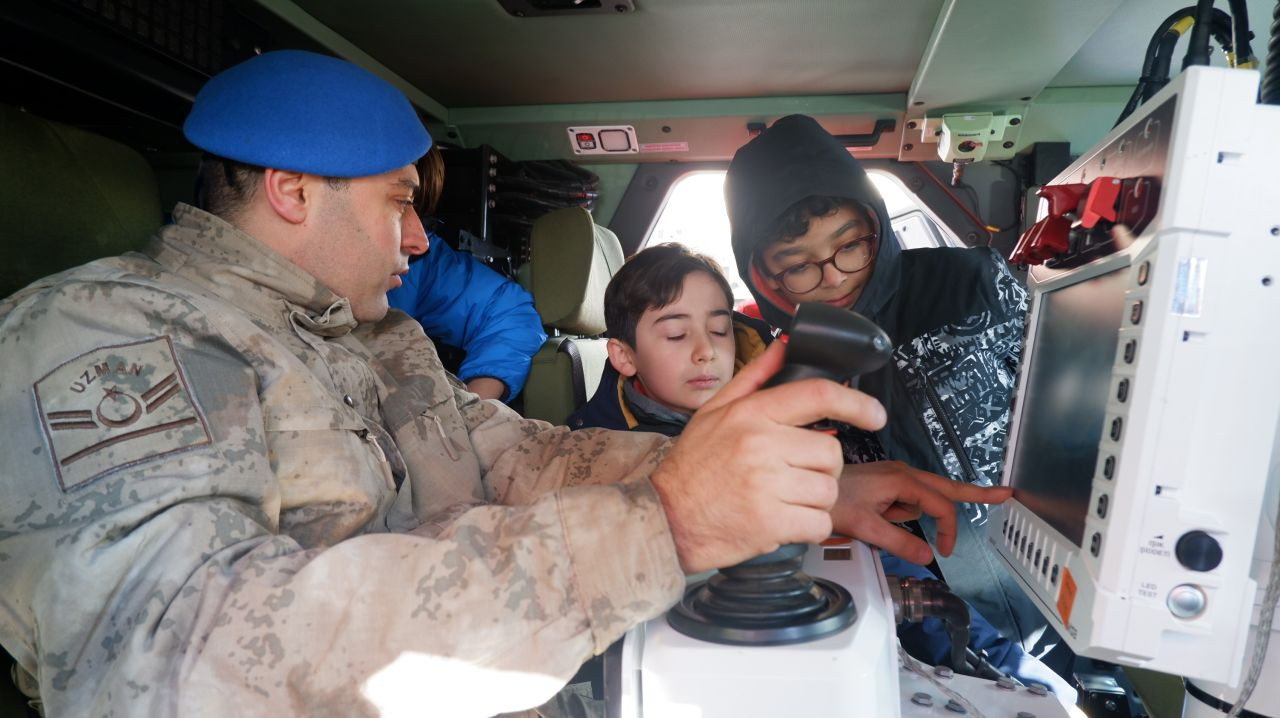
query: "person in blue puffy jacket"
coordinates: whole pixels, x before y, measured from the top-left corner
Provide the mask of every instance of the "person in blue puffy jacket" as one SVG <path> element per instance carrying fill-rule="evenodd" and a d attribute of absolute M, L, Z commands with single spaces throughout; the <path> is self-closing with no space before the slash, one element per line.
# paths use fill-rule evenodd
<path fill-rule="evenodd" d="M 531 358 L 546 340 L 541 319 L 535 308 L 532 295 L 513 281 L 490 268 L 473 255 L 455 250 L 432 232 L 428 252 L 412 262 L 408 273 L 402 276 L 402 286 L 387 292 L 390 306 L 405 312 L 419 321 L 427 334 L 436 344 L 456 347 L 466 354 L 456 373 L 471 391 L 483 397 L 509 402 L 521 392 L 530 369 Z M 444 164 L 437 147 L 433 146 L 422 162 L 423 186 L 423 215 L 433 214 L 443 186 Z"/>

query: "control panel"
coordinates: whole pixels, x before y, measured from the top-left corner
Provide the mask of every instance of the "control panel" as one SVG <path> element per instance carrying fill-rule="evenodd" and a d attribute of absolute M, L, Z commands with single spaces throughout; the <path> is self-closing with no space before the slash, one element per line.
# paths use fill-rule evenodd
<path fill-rule="evenodd" d="M 1275 381 L 1275 358 L 1280 352 L 1280 190 L 1280 108 L 1256 105 L 1258 75 L 1249 71 L 1191 67 L 1043 189 L 1041 219 L 1021 238 L 1015 259 L 1027 263 L 1031 305 L 1002 478 L 1015 498 L 994 510 L 989 539 L 1059 633 L 1080 654 L 1231 685 L 1239 678 L 1256 585 L 1249 572 L 1280 406 L 1280 382 Z M 1119 223 L 1133 228 L 1132 235 L 1111 231 Z"/>

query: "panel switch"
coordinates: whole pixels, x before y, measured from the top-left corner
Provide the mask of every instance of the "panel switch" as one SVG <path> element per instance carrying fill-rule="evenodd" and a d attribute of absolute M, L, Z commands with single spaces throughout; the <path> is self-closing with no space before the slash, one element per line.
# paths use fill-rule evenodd
<path fill-rule="evenodd" d="M 1176 617 L 1186 619 L 1194 618 L 1202 613 L 1206 604 L 1206 597 L 1204 593 L 1199 587 L 1188 584 L 1184 584 L 1175 587 L 1171 590 L 1167 598 L 1167 607 Z"/>
<path fill-rule="evenodd" d="M 1204 531 L 1194 530 L 1182 535 L 1178 540 L 1175 547 L 1175 554 L 1179 562 L 1185 567 L 1193 571 L 1206 572 L 1215 569 L 1220 563 L 1223 557 L 1223 553 L 1219 542 Z"/>

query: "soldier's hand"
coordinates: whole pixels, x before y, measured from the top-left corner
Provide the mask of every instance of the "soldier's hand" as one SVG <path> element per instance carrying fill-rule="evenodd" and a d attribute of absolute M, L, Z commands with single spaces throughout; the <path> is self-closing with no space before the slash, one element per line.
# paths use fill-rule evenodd
<path fill-rule="evenodd" d="M 878 546 L 906 560 L 925 566 L 933 559 L 932 551 L 926 542 L 891 523 L 917 519 L 923 512 L 933 516 L 937 523 L 937 546 L 942 555 L 950 555 L 956 540 L 956 520 L 955 502 L 1001 503 L 1012 495 L 1010 487 L 978 487 L 919 470 L 896 460 L 844 466 L 839 482 L 839 497 L 831 513 L 833 524 L 836 531 Z"/>
<path fill-rule="evenodd" d="M 874 398 L 831 381 L 812 379 L 760 390 L 760 386 L 781 367 L 784 346 L 777 341 L 764 354 L 747 366 L 695 414 L 652 478 L 669 520 L 683 569 L 689 573 L 731 565 L 792 542 L 817 542 L 829 536 L 832 527 L 830 511 L 838 496 L 837 480 L 843 466 L 840 444 L 833 436 L 801 427 L 824 418 L 837 419 L 868 430 L 879 429 L 885 422 L 885 411 Z"/>

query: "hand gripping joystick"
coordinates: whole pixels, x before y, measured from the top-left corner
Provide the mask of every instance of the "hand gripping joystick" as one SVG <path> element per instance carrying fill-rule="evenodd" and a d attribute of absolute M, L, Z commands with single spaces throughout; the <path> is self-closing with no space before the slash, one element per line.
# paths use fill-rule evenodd
<path fill-rule="evenodd" d="M 800 571 L 807 544 L 787 544 L 772 552 L 721 570 L 707 580 L 689 587 L 681 601 L 667 614 L 670 625 L 683 634 L 712 642 L 738 645 L 779 645 L 811 641 L 837 632 L 852 624 L 857 614 L 849 592 L 834 582 L 813 578 Z M 860 314 L 822 304 L 802 304 L 797 311 L 791 327 L 784 365 L 765 387 L 808 378 L 824 378 L 844 383 L 860 374 L 876 370 L 888 360 L 893 346 L 884 331 Z"/>

